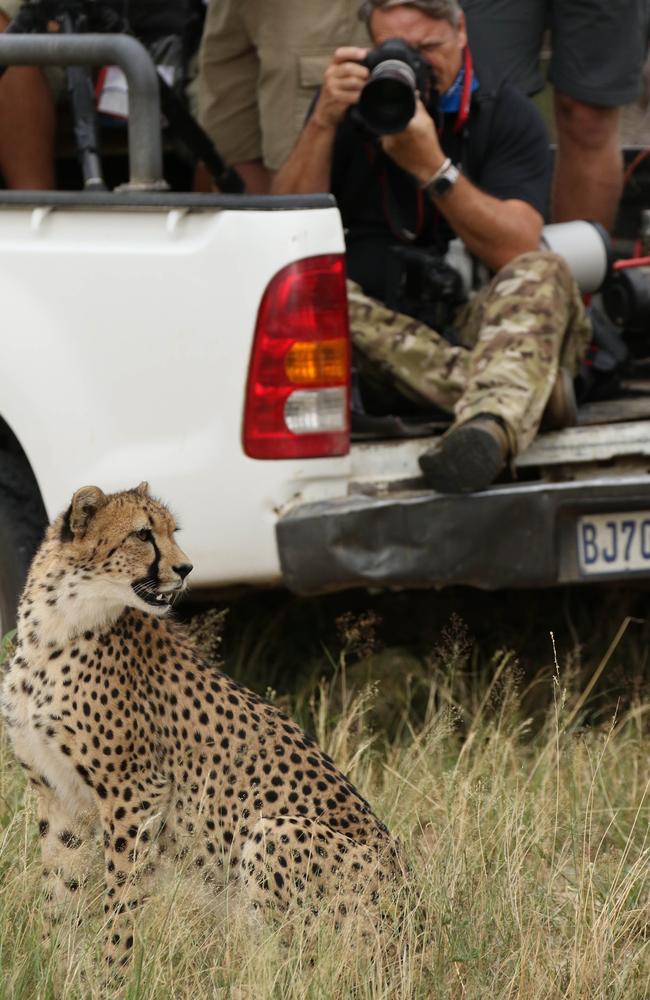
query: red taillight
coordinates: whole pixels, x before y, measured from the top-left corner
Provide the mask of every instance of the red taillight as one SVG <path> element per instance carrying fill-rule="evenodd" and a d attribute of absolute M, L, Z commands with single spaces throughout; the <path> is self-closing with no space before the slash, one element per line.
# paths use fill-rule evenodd
<path fill-rule="evenodd" d="M 277 273 L 266 288 L 258 314 L 247 386 L 243 427 L 244 452 L 250 457 L 268 459 L 345 455 L 349 449 L 350 348 L 344 262 L 343 254 L 331 254 L 296 261 Z"/>

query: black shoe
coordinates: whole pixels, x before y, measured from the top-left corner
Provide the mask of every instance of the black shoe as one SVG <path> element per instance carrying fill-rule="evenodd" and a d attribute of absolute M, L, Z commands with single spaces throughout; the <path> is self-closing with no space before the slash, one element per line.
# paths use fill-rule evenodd
<path fill-rule="evenodd" d="M 487 415 L 477 417 L 449 431 L 441 437 L 438 443 L 419 457 L 419 463 L 426 481 L 436 491 L 444 493 L 460 493 L 478 491 L 490 485 L 504 468 L 508 460 L 509 450 L 507 434 L 501 423 L 495 418 Z"/>

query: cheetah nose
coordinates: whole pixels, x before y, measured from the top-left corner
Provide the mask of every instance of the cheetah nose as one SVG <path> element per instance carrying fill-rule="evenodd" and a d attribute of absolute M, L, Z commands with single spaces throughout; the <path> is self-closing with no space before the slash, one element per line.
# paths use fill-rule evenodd
<path fill-rule="evenodd" d="M 175 572 L 183 581 L 193 569 L 193 565 L 188 563 L 184 563 L 172 567 Z"/>

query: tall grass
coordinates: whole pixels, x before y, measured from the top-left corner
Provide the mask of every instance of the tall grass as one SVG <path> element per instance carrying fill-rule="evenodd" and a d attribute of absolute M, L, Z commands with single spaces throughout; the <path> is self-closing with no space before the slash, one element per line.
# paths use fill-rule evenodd
<path fill-rule="evenodd" d="M 323 667 L 329 679 L 296 694 L 289 705 L 361 789 L 403 844 L 412 871 L 382 929 L 351 925 L 337 934 L 326 917 L 307 927 L 299 911 L 278 919 L 252 919 L 235 890 L 214 893 L 186 872 L 166 871 L 138 917 L 135 960 L 122 989 L 104 983 L 101 956 L 102 923 L 101 876 L 73 899 L 55 930 L 52 950 L 40 944 L 47 925 L 39 870 L 34 802 L 4 740 L 0 744 L 0 998 L 125 996 L 129 998 L 342 998 L 488 998 L 640 1000 L 650 995 L 650 790 L 650 703 L 639 696 L 603 714 L 601 698 L 597 724 L 589 725 L 589 704 L 577 688 L 575 664 L 557 649 L 550 669 L 524 682 L 512 653 L 497 653 L 489 670 L 473 671 L 465 637 L 456 625 L 414 678 L 408 660 L 393 663 L 398 684 L 361 683 L 372 650 L 362 642 L 373 622 L 348 622 L 342 652 Z M 387 698 L 396 701 L 385 725 Z M 417 687 L 401 700 L 393 692 Z"/>

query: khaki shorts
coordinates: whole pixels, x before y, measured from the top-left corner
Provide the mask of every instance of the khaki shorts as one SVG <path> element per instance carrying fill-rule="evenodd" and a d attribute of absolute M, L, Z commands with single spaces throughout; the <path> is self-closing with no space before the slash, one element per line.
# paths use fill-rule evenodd
<path fill-rule="evenodd" d="M 0 4 L 0 12 L 3 13 L 10 21 L 14 18 L 22 4 L 22 0 L 3 0 Z"/>
<path fill-rule="evenodd" d="M 335 48 L 342 45 L 370 45 L 365 25 L 357 19 L 358 0 L 210 0 L 199 58 L 199 112 L 201 123 L 226 161 L 236 163 L 261 159 L 269 169 L 278 169 L 286 159 L 305 120 L 306 114 Z"/>
<path fill-rule="evenodd" d="M 479 78 L 484 85 L 493 85 L 504 77 L 530 95 L 540 91 L 545 83 L 540 66 L 540 56 L 545 29 L 550 29 L 552 55 L 547 77 L 557 90 L 581 102 L 598 106 L 615 107 L 635 101 L 639 95 L 641 71 L 645 55 L 648 18 L 648 0 L 514 0 L 461 0 L 466 15 L 470 47 L 476 62 Z"/>

